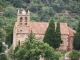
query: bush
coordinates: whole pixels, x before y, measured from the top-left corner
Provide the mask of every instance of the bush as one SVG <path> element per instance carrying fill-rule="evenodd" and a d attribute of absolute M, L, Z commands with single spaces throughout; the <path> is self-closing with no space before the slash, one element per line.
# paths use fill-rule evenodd
<path fill-rule="evenodd" d="M 56 60 L 60 60 L 58 59 L 64 55 L 62 53 L 58 51 L 59 52 L 54 52 L 54 59 Z"/>
<path fill-rule="evenodd" d="M 1 13 L 4 9 L 1 5 L 0 7 L 0 11 Z"/>
<path fill-rule="evenodd" d="M 8 60 L 7 56 L 4 54 L 0 54 L 1 58 L 0 56 L 0 60 Z"/>
<path fill-rule="evenodd" d="M 74 50 L 73 51 L 69 53 L 68 57 L 72 60 L 79 60 L 80 54 L 78 51 Z"/>

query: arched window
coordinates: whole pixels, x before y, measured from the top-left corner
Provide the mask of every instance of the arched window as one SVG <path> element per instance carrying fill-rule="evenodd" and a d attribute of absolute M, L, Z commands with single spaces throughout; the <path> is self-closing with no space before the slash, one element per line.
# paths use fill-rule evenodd
<path fill-rule="evenodd" d="M 63 44 L 63 41 L 61 39 L 61 44 Z"/>
<path fill-rule="evenodd" d="M 27 17 L 25 17 L 25 22 L 27 22 Z"/>
<path fill-rule="evenodd" d="M 19 31 L 22 32 L 22 30 Z"/>
<path fill-rule="evenodd" d="M 20 21 L 21 23 L 23 18 L 21 17 L 20 17 Z"/>

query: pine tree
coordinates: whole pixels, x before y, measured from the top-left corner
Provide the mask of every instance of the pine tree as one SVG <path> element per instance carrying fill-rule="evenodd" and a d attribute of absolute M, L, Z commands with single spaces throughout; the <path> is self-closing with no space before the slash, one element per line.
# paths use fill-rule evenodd
<path fill-rule="evenodd" d="M 43 40 L 46 44 L 47 43 L 54 48 L 55 48 L 55 28 L 54 21 L 52 19 L 49 23 L 49 25 L 45 33 Z"/>
<path fill-rule="evenodd" d="M 59 47 L 61 42 L 61 38 L 60 27 L 60 23 L 58 21 L 55 34 L 56 45 L 55 43 L 55 48 L 58 48 Z"/>
<path fill-rule="evenodd" d="M 74 49 L 79 50 L 80 50 L 80 20 L 78 26 L 76 33 L 74 34 L 74 38 L 73 43 Z"/>

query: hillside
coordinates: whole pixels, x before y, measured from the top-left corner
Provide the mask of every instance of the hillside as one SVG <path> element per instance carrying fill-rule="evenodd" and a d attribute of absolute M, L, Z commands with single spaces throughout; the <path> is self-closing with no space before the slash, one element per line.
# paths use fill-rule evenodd
<path fill-rule="evenodd" d="M 31 20 L 38 21 L 49 21 L 51 17 L 53 19 L 55 20 L 53 21 L 67 22 L 68 22 L 69 26 L 73 28 L 74 29 L 76 29 L 76 25 L 78 22 L 78 21 L 80 18 L 79 19 L 80 14 L 80 10 L 79 5 L 80 7 L 80 1 L 78 0 L 66 0 L 68 1 L 62 0 L 22 0 L 24 1 L 20 0 L 0 0 L 0 12 L 4 12 L 4 16 L 8 17 L 6 18 L 12 17 L 12 19 L 15 15 L 16 16 L 17 9 L 19 9 L 24 8 L 26 11 L 29 10 L 31 11 Z M 13 8 L 14 12 L 15 13 L 11 12 L 10 8 Z M 13 14 L 11 15 L 9 17 L 9 14 Z M 10 9 L 7 9 L 8 8 Z"/>
<path fill-rule="evenodd" d="M 1 27 L 0 33 L 1 39 L 2 41 L 6 41 L 6 43 L 10 46 L 12 43 L 12 37 L 14 22 L 16 21 L 17 11 L 19 8 L 20 10 L 25 9 L 26 11 L 30 10 L 31 14 L 31 21 L 45 21 L 43 22 L 48 21 L 51 19 L 52 19 L 56 22 L 67 22 L 69 26 L 75 30 L 77 26 L 77 24 L 80 19 L 80 0 L 0 0 L 0 29 Z"/>

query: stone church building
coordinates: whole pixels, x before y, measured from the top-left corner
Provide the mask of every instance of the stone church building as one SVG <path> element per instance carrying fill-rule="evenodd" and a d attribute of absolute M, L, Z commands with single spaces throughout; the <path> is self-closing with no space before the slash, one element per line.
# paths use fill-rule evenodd
<path fill-rule="evenodd" d="M 13 31 L 13 49 L 15 49 L 15 48 L 18 44 L 19 40 L 21 45 L 25 40 L 27 37 L 28 39 L 28 35 L 30 32 L 31 30 L 35 35 L 35 37 L 41 41 L 42 41 L 42 40 L 44 37 L 44 35 L 49 23 L 47 22 L 30 22 L 30 13 L 28 10 L 27 14 L 25 10 L 24 10 L 20 13 L 18 9 L 17 17 L 17 21 L 15 23 Z M 75 31 L 69 27 L 68 27 L 67 23 L 62 23 L 61 21 L 60 26 L 61 37 L 62 43 L 60 45 L 59 50 L 72 50 L 73 48 L 73 39 Z"/>

